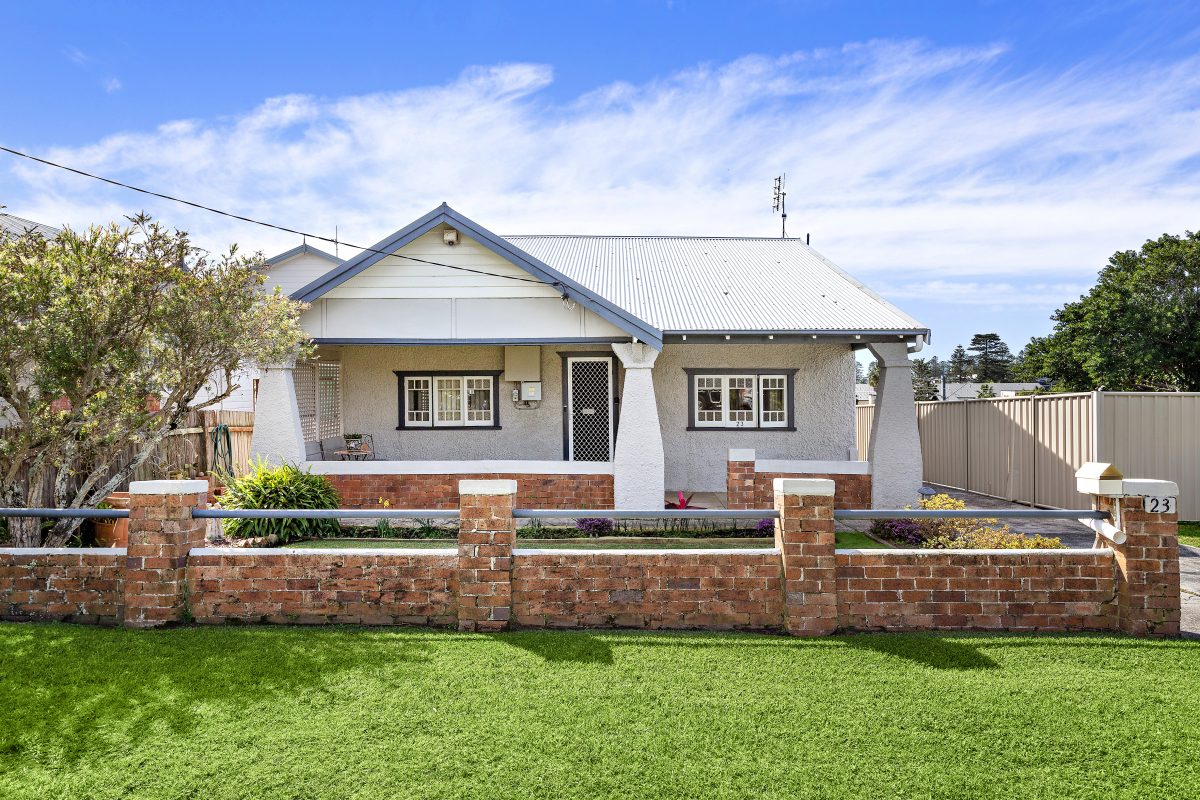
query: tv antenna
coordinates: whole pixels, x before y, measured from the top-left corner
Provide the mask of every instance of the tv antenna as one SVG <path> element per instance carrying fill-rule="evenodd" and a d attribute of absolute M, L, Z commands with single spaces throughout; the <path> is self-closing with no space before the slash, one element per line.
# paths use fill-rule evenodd
<path fill-rule="evenodd" d="M 786 173 L 776 177 L 774 183 L 773 212 L 781 212 L 781 238 L 787 238 L 786 229 L 786 221 L 787 217 L 786 206 L 786 193 L 785 189 Z"/>

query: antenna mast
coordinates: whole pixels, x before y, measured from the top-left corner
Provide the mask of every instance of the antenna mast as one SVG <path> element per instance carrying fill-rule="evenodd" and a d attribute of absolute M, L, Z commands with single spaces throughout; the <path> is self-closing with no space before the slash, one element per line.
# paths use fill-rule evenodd
<path fill-rule="evenodd" d="M 785 189 L 786 173 L 776 177 L 774 183 L 773 212 L 781 212 L 781 238 L 787 238 L 786 229 L 786 221 L 787 217 L 786 206 L 786 193 Z"/>

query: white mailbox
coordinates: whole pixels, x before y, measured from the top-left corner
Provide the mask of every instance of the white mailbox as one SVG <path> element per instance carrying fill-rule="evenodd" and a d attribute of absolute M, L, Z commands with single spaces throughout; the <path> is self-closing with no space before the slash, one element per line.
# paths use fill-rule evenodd
<path fill-rule="evenodd" d="M 540 401 L 542 398 L 542 383 L 539 381 L 522 381 L 520 384 L 520 394 L 519 396 L 521 401 Z"/>
<path fill-rule="evenodd" d="M 1083 494 L 1114 496 L 1119 496 L 1123 494 L 1123 475 L 1113 464 L 1101 462 L 1087 462 L 1080 467 L 1075 474 L 1078 491 Z"/>

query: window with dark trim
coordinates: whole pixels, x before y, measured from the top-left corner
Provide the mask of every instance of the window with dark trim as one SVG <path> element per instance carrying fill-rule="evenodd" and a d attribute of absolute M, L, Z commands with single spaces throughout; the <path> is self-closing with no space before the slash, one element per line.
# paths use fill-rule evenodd
<path fill-rule="evenodd" d="M 742 429 L 794 431 L 794 369 L 763 369 L 748 371 L 741 369 L 685 369 L 688 377 L 689 431 Z"/>
<path fill-rule="evenodd" d="M 500 372 L 473 372 L 443 371 L 405 372 L 396 371 L 398 382 L 399 416 L 397 430 L 418 429 L 452 429 L 475 428 L 495 429 L 500 427 L 498 409 Z"/>

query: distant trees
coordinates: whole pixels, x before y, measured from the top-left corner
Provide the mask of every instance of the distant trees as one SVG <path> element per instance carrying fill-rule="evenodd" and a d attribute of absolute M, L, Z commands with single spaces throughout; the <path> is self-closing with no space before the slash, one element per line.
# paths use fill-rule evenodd
<path fill-rule="evenodd" d="M 950 380 L 956 382 L 965 382 L 970 380 L 974 369 L 971 358 L 963 346 L 959 345 L 954 348 L 947 366 L 946 377 Z"/>
<path fill-rule="evenodd" d="M 973 336 L 967 350 L 972 353 L 971 360 L 975 381 L 1004 382 L 1009 380 L 1012 363 L 1014 358 L 1009 348 L 996 333 L 980 333 Z"/>
<path fill-rule="evenodd" d="M 930 360 L 919 358 L 912 358 L 911 363 L 912 380 L 915 400 L 920 401 L 937 400 L 941 396 L 938 384 L 939 377 L 935 372 Z"/>
<path fill-rule="evenodd" d="M 1051 378 L 1056 389 L 1067 391 L 1091 390 L 1100 387 L 1121 391 L 1200 391 L 1200 233 L 1187 232 L 1182 236 L 1166 235 L 1145 242 L 1140 249 L 1115 252 L 1099 275 L 1096 285 L 1077 301 L 1066 304 L 1052 315 L 1056 327 L 1049 336 L 1032 339 L 1021 352 L 1018 371 L 1022 378 Z"/>

